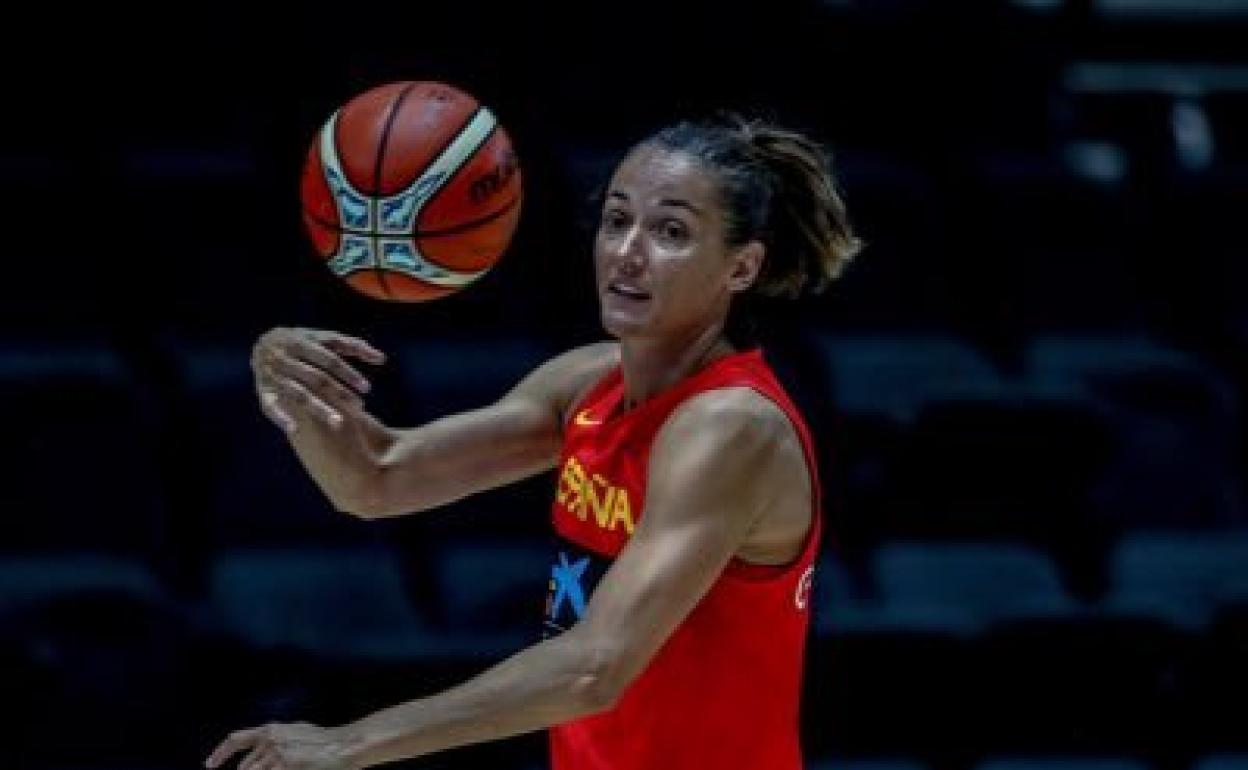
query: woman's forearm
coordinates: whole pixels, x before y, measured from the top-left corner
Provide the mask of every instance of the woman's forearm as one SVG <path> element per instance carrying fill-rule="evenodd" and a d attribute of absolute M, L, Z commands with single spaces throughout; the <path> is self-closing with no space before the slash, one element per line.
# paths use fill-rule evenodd
<path fill-rule="evenodd" d="M 350 748 L 353 766 L 361 768 L 481 742 L 511 737 L 607 709 L 615 696 L 607 688 L 605 659 L 577 639 L 577 635 L 570 631 L 522 651 L 463 684 L 436 695 L 388 708 L 338 729 Z"/>
<path fill-rule="evenodd" d="M 361 410 L 342 412 L 342 420 L 337 427 L 331 427 L 316 419 L 308 418 L 299 421 L 296 430 L 288 436 L 288 440 L 308 474 L 338 510 L 358 515 L 366 514 L 364 503 L 369 486 L 374 484 L 379 471 L 381 459 L 394 439 L 395 432 Z"/>

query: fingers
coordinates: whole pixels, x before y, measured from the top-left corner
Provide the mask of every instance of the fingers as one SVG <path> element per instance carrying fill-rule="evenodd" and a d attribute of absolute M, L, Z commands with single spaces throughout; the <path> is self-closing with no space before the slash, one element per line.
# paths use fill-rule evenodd
<path fill-rule="evenodd" d="M 212 769 L 218 767 L 238 751 L 255 747 L 263 728 L 254 728 L 247 730 L 243 730 L 232 733 L 216 747 L 205 762 L 206 767 Z"/>
<path fill-rule="evenodd" d="M 311 330 L 278 328 L 265 333 L 253 347 L 251 361 L 253 370 L 258 374 L 264 365 L 272 366 L 282 374 L 293 375 L 284 369 L 284 362 L 278 358 L 280 354 L 286 356 L 286 360 L 295 360 L 325 372 L 342 383 L 362 393 L 371 389 L 368 381 L 356 370 L 339 357 L 336 350 L 370 361 L 379 362 L 384 361 L 384 355 L 363 341 L 333 332 Z"/>
<path fill-rule="evenodd" d="M 238 764 L 238 770 L 276 770 L 281 764 L 281 758 L 270 744 L 262 744 L 256 748 Z"/>
<path fill-rule="evenodd" d="M 325 346 L 304 338 L 297 338 L 290 343 L 288 350 L 292 358 L 306 362 L 330 374 L 339 381 L 348 385 L 361 393 L 367 392 L 370 386 L 367 380 L 354 368 Z"/>
<path fill-rule="evenodd" d="M 253 348 L 252 367 L 255 373 L 257 392 L 263 414 L 288 434 L 296 432 L 297 423 L 293 409 L 306 413 L 333 430 L 341 425 L 344 413 L 362 406 L 360 394 L 371 390 L 370 384 L 356 369 L 345 362 L 339 355 L 349 355 L 371 363 L 383 363 L 386 355 L 360 339 L 330 331 L 277 328 L 265 333 Z"/>
<path fill-rule="evenodd" d="M 263 367 L 275 379 L 291 379 L 323 400 L 343 409 L 359 406 L 361 402 L 359 394 L 346 386 L 335 377 L 320 368 L 279 351 L 272 355 L 270 364 Z"/>
<path fill-rule="evenodd" d="M 284 400 L 297 406 L 332 430 L 338 429 L 342 422 L 342 413 L 338 410 L 318 397 L 300 383 L 292 379 L 284 377 L 275 377 L 271 385 L 278 390 L 278 401 Z"/>
<path fill-rule="evenodd" d="M 278 392 L 270 388 L 262 388 L 260 392 L 261 406 L 262 412 L 281 429 L 288 434 L 292 434 L 296 431 L 297 426 L 293 418 L 282 409 Z"/>
<path fill-rule="evenodd" d="M 378 365 L 383 364 L 386 359 L 386 354 L 375 348 L 367 342 L 361 339 L 330 331 L 318 332 L 321 343 L 338 354 L 352 356 L 371 364 Z"/>

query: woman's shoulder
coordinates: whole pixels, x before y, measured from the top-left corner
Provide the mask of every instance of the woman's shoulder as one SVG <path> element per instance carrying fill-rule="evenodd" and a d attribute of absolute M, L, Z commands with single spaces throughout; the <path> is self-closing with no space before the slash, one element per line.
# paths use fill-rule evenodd
<path fill-rule="evenodd" d="M 565 382 L 571 391 L 582 392 L 591 387 L 619 365 L 621 357 L 619 342 L 614 341 L 602 341 L 588 344 L 571 349 L 552 360 L 562 373 Z"/>
<path fill-rule="evenodd" d="M 566 415 L 573 406 L 578 403 L 598 384 L 620 364 L 619 342 L 607 341 L 582 345 L 555 356 L 540 367 L 541 378 L 547 382 L 554 395 L 561 416 Z"/>
<path fill-rule="evenodd" d="M 697 392 L 686 399 L 674 410 L 669 421 L 680 420 L 690 425 L 700 424 L 784 439 L 795 435 L 792 422 L 787 414 L 774 400 L 750 385 L 731 384 Z"/>

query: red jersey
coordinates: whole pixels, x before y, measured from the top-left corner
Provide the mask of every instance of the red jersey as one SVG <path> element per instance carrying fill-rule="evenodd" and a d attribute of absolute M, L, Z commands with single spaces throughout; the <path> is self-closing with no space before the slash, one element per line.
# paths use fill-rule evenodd
<path fill-rule="evenodd" d="M 674 409 L 690 397 L 715 388 L 747 386 L 774 402 L 790 419 L 800 439 L 811 477 L 813 519 L 800 555 L 787 566 L 752 565 L 734 558 L 690 614 L 685 618 L 611 710 L 550 728 L 551 770 L 671 770 L 721 768 L 728 770 L 796 770 L 801 767 L 798 714 L 813 567 L 821 535 L 820 492 L 811 438 L 807 426 L 757 348 L 723 357 L 626 413 L 610 418 L 623 396 L 622 374 L 618 366 L 589 391 L 566 424 L 552 519 L 558 545 L 547 598 L 546 637 L 564 631 L 582 617 L 591 592 L 642 519 L 650 451 L 655 436 Z"/>

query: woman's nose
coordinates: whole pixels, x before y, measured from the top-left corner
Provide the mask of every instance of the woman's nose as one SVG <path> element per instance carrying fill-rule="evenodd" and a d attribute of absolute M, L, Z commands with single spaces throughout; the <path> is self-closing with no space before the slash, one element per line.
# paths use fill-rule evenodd
<path fill-rule="evenodd" d="M 617 259 L 620 269 L 628 271 L 630 275 L 634 275 L 641 271 L 644 264 L 644 253 L 640 227 L 635 226 L 628 229 L 617 242 L 614 255 Z"/>

